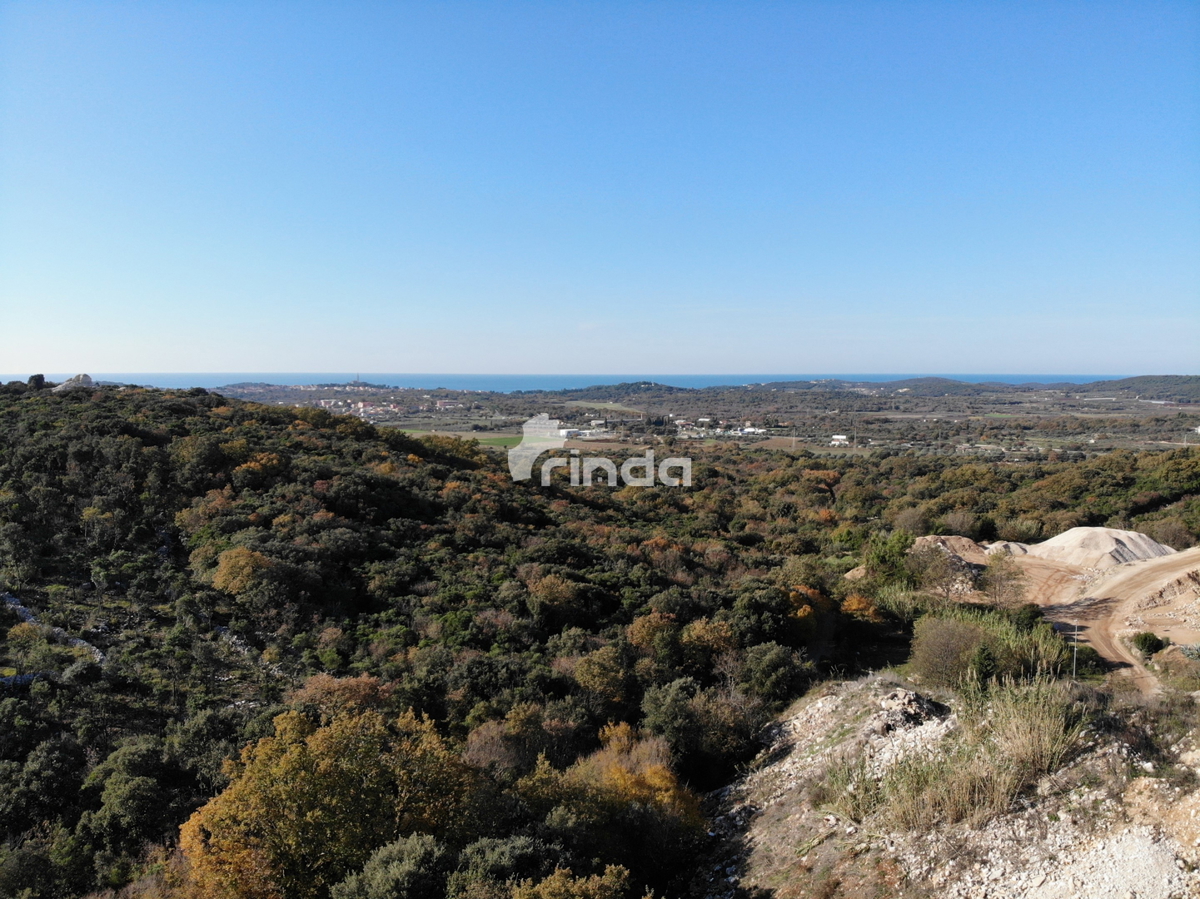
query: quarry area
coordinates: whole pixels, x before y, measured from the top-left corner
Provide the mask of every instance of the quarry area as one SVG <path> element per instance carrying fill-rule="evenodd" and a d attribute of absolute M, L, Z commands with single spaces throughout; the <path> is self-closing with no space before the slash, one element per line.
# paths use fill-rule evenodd
<path fill-rule="evenodd" d="M 792 706 L 767 734 L 767 746 L 742 779 L 708 797 L 712 866 L 697 877 L 696 893 L 716 899 L 739 897 L 958 897 L 976 899 L 1067 899 L 1072 896 L 1165 899 L 1200 896 L 1200 738 L 1197 731 L 1194 646 L 1200 642 L 1200 547 L 1178 552 L 1139 533 L 1105 528 L 1075 528 L 1037 546 L 1003 542 L 984 546 L 962 537 L 920 537 L 914 549 L 937 547 L 965 571 L 982 567 L 994 553 L 1008 553 L 1026 579 L 1025 601 L 1037 603 L 1058 629 L 1097 649 L 1110 671 L 1090 683 L 1046 684 L 1041 700 L 998 691 L 975 694 L 923 685 L 902 669 L 824 685 Z M 1044 764 L 1012 801 L 993 802 L 992 781 L 1010 776 L 1005 761 L 1024 753 Z M 1076 721 L 1061 744 L 1038 743 L 1037 724 L 1048 709 Z M 1148 631 L 1170 642 L 1150 657 L 1131 644 L 1132 635 Z M 958 601 L 978 599 L 963 588 Z"/>
<path fill-rule="evenodd" d="M 985 565 L 990 554 L 1009 553 L 1025 578 L 1025 600 L 1041 606 L 1045 617 L 1084 643 L 1092 645 L 1120 677 L 1129 678 L 1143 693 L 1158 690 L 1158 679 L 1147 668 L 1140 653 L 1130 647 L 1127 640 L 1138 632 L 1151 632 L 1177 646 L 1200 645 L 1200 546 L 1179 552 L 1137 532 L 1100 527 L 1076 527 L 1036 546 L 1004 541 L 984 546 L 962 537 L 919 537 L 917 545 L 937 544 L 960 565 Z"/>

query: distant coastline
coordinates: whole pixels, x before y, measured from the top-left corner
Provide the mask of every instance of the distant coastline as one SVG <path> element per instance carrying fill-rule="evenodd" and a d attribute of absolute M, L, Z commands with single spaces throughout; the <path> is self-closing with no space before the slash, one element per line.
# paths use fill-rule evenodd
<path fill-rule="evenodd" d="M 88 371 L 92 379 L 171 389 L 200 388 L 211 389 L 240 383 L 263 383 L 277 385 L 340 384 L 359 380 L 375 384 L 406 388 L 466 390 L 503 393 L 518 391 L 550 391 L 644 381 L 650 381 L 678 388 L 699 388 L 780 382 L 836 379 L 851 381 L 883 382 L 922 377 L 941 377 L 969 383 L 995 382 L 1013 384 L 1042 383 L 1086 383 L 1124 378 L 1129 375 L 1031 374 L 937 374 L 923 373 L 887 374 L 834 373 L 818 374 L 509 374 L 467 374 L 315 372 L 116 373 Z M 47 380 L 61 382 L 79 372 L 56 373 L 46 372 Z M 30 374 L 0 375 L 0 383 L 12 380 L 26 380 Z"/>

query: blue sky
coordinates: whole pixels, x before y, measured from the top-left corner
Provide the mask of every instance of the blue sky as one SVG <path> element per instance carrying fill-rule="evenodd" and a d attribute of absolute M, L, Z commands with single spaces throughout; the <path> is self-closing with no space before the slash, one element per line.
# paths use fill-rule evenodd
<path fill-rule="evenodd" d="M 1200 373 L 1200 3 L 386 3 L 222 2 L 40 3 L 0 4 L 0 371 L 855 372 L 927 371 Z"/>

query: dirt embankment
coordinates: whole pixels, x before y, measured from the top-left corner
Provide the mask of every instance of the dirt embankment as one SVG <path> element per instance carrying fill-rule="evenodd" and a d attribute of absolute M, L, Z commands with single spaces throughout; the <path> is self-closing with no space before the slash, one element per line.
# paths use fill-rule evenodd
<path fill-rule="evenodd" d="M 1197 594 L 1180 592 L 1173 596 L 1163 596 L 1170 586 L 1190 580 L 1190 575 L 1200 569 L 1200 546 L 1174 555 L 1123 564 L 1110 569 L 1087 584 L 1068 602 L 1048 605 L 1036 595 L 1030 598 L 1046 606 L 1048 619 L 1066 623 L 1079 622 L 1080 638 L 1094 646 L 1100 654 L 1129 674 L 1143 693 L 1157 689 L 1157 680 L 1145 667 L 1139 653 L 1129 647 L 1123 638 L 1139 631 L 1150 631 L 1179 644 L 1200 644 L 1200 619 L 1197 615 Z M 1148 610 L 1147 602 L 1154 602 L 1158 603 Z"/>
<path fill-rule="evenodd" d="M 945 550 L 970 562 L 979 558 L 977 552 L 1010 554 L 1025 577 L 1025 599 L 1042 607 L 1047 618 L 1094 648 L 1123 675 L 1131 677 L 1139 690 L 1150 693 L 1158 689 L 1158 681 L 1145 667 L 1142 657 L 1123 640 L 1137 631 L 1149 631 L 1180 644 L 1200 644 L 1200 547 L 1179 552 L 1137 532 L 1106 528 L 1073 528 L 1042 544 L 995 543 L 983 549 L 960 537 L 944 544 Z"/>

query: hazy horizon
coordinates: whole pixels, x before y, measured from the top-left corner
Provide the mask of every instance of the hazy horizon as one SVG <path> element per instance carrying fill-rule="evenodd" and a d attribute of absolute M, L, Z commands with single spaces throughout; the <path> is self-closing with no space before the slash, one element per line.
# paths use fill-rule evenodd
<path fill-rule="evenodd" d="M 95 380 L 172 389 L 199 387 L 210 389 L 245 383 L 264 383 L 282 386 L 336 383 L 362 382 L 411 389 L 443 389 L 500 392 L 524 390 L 563 390 L 641 381 L 650 381 L 674 387 L 697 388 L 751 384 L 779 381 L 844 380 L 882 383 L 915 378 L 944 378 L 970 383 L 1087 383 L 1133 377 L 1137 375 L 883 373 L 779 373 L 723 373 L 709 374 L 687 373 L 613 374 L 447 373 L 245 372 L 110 373 L 86 373 Z M 64 373 L 43 373 L 49 381 L 62 381 L 74 375 Z M 0 375 L 0 382 L 16 379 L 25 381 L 30 375 Z"/>

